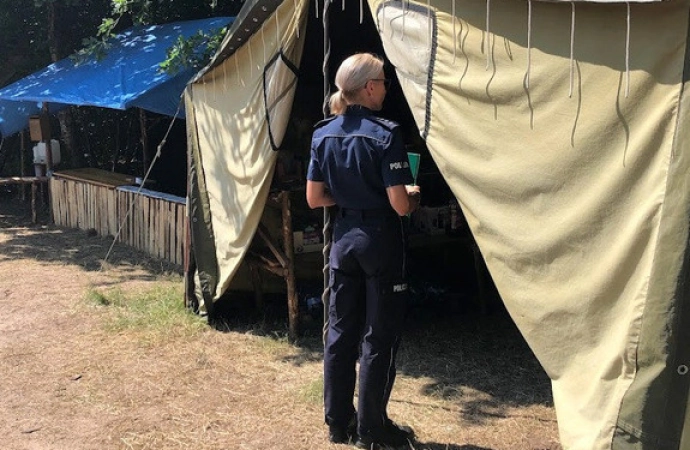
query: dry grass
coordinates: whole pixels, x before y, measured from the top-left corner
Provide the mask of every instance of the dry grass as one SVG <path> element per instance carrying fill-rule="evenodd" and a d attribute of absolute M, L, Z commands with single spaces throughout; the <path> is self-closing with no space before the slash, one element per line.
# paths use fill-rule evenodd
<path fill-rule="evenodd" d="M 25 308 L 8 308 L 0 325 L 13 331 L 0 340 L 0 363 L 16 374 L 1 387 L 0 426 L 5 449 L 219 449 L 342 450 L 353 447 L 327 444 L 322 414 L 322 348 L 317 324 L 296 345 L 287 342 L 283 299 L 268 299 L 267 309 L 259 314 L 235 314 L 220 326 L 212 327 L 182 308 L 180 275 L 159 263 L 119 246 L 107 272 L 96 270 L 110 242 L 99 238 L 86 238 L 82 232 L 18 224 L 0 212 L 0 275 L 14 274 L 13 290 L 23 288 L 18 273 L 36 280 L 36 274 L 52 272 L 35 291 L 17 293 L 14 298 L 24 298 L 38 313 L 27 327 Z M 555 450 L 560 448 L 548 380 L 510 320 L 502 313 L 486 316 L 448 311 L 443 303 L 412 309 L 399 358 L 399 374 L 390 405 L 390 416 L 415 428 L 419 438 L 411 450 Z M 28 301 L 53 295 L 54 301 Z"/>

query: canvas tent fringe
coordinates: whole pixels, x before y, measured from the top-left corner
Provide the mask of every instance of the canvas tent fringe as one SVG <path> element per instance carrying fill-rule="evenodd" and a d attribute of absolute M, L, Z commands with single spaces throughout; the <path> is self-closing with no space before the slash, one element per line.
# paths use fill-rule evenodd
<path fill-rule="evenodd" d="M 457 42 L 456 21 L 457 21 L 456 16 L 456 0 L 452 0 L 451 8 L 451 12 L 453 23 L 453 64 L 455 64 L 456 58 Z"/>
<path fill-rule="evenodd" d="M 242 77 L 241 76 L 239 67 L 238 58 L 236 57 L 234 57 L 235 64 L 237 76 L 240 83 L 243 87 L 245 87 L 245 83 Z"/>
<path fill-rule="evenodd" d="M 529 89 L 530 82 L 531 68 L 531 48 L 532 26 L 532 0 L 528 0 L 528 13 L 527 36 L 527 67 L 525 77 L 525 88 Z"/>
<path fill-rule="evenodd" d="M 574 68 L 574 51 L 575 29 L 575 3 L 571 1 L 571 18 L 570 41 L 570 52 L 569 71 L 570 69 L 569 78 L 569 92 L 568 96 L 572 97 L 573 90 Z"/>
<path fill-rule="evenodd" d="M 300 30 L 299 21 L 295 21 L 296 25 L 296 36 L 299 40 L 300 36 Z M 297 11 L 298 11 L 298 0 L 294 0 L 294 10 Z"/>
<path fill-rule="evenodd" d="M 490 0 L 486 0 L 486 59 L 486 70 L 489 70 L 491 63 L 491 50 L 492 46 L 491 46 L 490 23 Z"/>
<path fill-rule="evenodd" d="M 402 6 L 402 26 L 401 37 L 401 41 L 404 41 L 405 31 L 406 12 L 405 7 L 405 0 L 401 0 Z"/>
<path fill-rule="evenodd" d="M 631 21 L 631 11 L 630 2 L 626 2 L 627 17 L 626 18 L 627 27 L 626 28 L 625 59 L 626 80 L 625 93 L 625 98 L 628 98 L 629 94 L 630 82 L 630 43 Z"/>

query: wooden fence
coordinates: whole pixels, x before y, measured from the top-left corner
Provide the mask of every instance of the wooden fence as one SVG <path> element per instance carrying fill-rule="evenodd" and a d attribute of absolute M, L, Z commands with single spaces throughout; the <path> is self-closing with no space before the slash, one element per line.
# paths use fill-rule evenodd
<path fill-rule="evenodd" d="M 131 181 L 126 176 L 106 172 L 102 174 L 95 169 L 79 169 L 70 171 L 56 172 L 50 180 L 51 207 L 55 224 L 59 226 L 95 231 L 98 235 L 105 236 L 118 237 L 118 241 L 157 257 L 179 265 L 183 264 L 185 209 L 184 199 L 177 197 L 131 186 Z"/>

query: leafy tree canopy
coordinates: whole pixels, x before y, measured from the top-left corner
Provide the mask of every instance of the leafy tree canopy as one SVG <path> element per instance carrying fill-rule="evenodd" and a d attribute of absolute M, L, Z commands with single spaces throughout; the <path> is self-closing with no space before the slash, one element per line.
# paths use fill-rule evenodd
<path fill-rule="evenodd" d="M 96 37 L 90 37 L 83 40 L 83 49 L 74 55 L 75 60 L 80 61 L 94 55 L 98 57 L 104 56 L 108 49 L 108 39 L 118 32 L 133 25 L 161 24 L 174 21 L 199 19 L 220 16 L 235 16 L 242 6 L 243 0 L 176 0 L 172 1 L 156 0 L 111 0 L 111 15 L 103 19 L 99 25 Z M 161 70 L 172 73 L 187 67 L 202 67 L 219 46 L 226 29 L 222 28 L 209 33 L 200 32 L 187 39 L 179 38 L 173 47 L 168 50 L 168 58 L 161 65 Z M 50 0 L 35 0 L 39 1 L 52 1 Z"/>

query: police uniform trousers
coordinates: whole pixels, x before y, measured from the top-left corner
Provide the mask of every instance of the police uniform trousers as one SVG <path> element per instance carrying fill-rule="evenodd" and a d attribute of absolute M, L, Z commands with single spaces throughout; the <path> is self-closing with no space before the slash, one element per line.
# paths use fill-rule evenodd
<path fill-rule="evenodd" d="M 330 259 L 330 288 L 329 321 L 324 353 L 324 398 L 326 424 L 345 428 L 355 414 L 353 403 L 356 374 L 356 363 L 359 358 L 359 385 L 357 415 L 359 436 L 369 435 L 382 428 L 387 418 L 386 409 L 396 375 L 395 360 L 400 341 L 408 294 L 405 278 L 405 236 L 402 219 L 392 210 L 359 211 L 355 210 L 341 210 L 336 216 Z"/>

